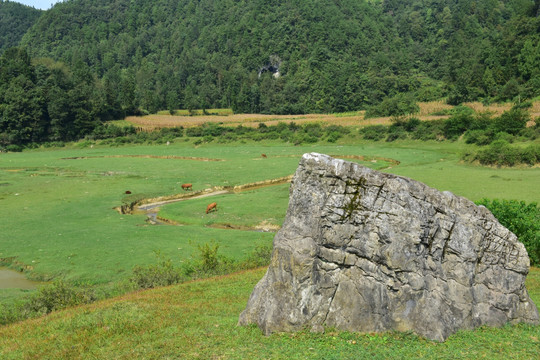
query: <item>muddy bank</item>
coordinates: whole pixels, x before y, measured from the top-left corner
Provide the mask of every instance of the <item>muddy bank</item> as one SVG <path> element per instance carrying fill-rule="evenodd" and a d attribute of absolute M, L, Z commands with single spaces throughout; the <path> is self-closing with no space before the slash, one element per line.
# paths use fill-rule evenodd
<path fill-rule="evenodd" d="M 238 225 L 227 223 L 219 223 L 206 226 L 212 228 L 223 229 L 238 230 L 243 231 L 266 232 L 276 232 L 282 227 L 275 224 L 268 223 L 267 221 L 264 221 L 259 224 L 252 226 L 248 226 Z"/>
<path fill-rule="evenodd" d="M 42 283 L 38 282 L 29 280 L 21 273 L 7 268 L 0 267 L 0 289 L 21 289 L 28 290 L 35 289 Z"/>

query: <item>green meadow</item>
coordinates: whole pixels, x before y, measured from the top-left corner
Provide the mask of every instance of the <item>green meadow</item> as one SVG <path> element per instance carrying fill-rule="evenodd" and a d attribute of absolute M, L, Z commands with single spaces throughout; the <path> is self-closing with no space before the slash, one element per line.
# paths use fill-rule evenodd
<path fill-rule="evenodd" d="M 28 278 L 48 281 L 59 277 L 80 284 L 106 284 L 119 281 L 129 276 L 134 265 L 153 263 L 157 250 L 177 264 L 192 256 L 198 245 L 213 241 L 220 243 L 220 254 L 240 260 L 259 244 L 272 242 L 272 233 L 215 228 L 211 225 L 229 224 L 238 227 L 252 227 L 263 222 L 280 226 L 284 218 L 288 201 L 288 185 L 284 184 L 206 198 L 188 200 L 162 206 L 158 215 L 178 222 L 181 226 L 149 225 L 144 214 L 122 215 L 113 208 L 137 200 L 181 193 L 181 183 L 192 183 L 194 191 L 220 186 L 234 186 L 283 177 L 293 174 L 303 153 L 315 151 L 340 156 L 364 156 L 364 161 L 354 160 L 364 165 L 416 179 L 441 190 L 448 190 L 473 200 L 488 198 L 540 201 L 539 168 L 496 169 L 465 164 L 458 160 L 462 143 L 411 142 L 294 146 L 276 142 L 236 144 L 207 144 L 196 147 L 183 140 L 169 145 L 146 145 L 115 147 L 77 147 L 54 149 L 39 149 L 17 153 L 8 153 L 0 155 L 0 216 L 3 222 L 0 237 L 0 257 L 5 265 L 26 270 Z M 218 201 L 218 211 L 205 215 L 206 204 Z M 399 160 L 399 166 L 387 159 Z M 199 160 L 183 159 L 191 157 Z"/>
<path fill-rule="evenodd" d="M 88 286 L 106 291 L 130 279 L 134 267 L 155 264 L 157 254 L 179 266 L 193 258 L 204 244 L 219 244 L 219 254 L 236 261 L 246 259 L 258 246 L 271 244 L 275 231 L 282 223 L 287 209 L 289 184 L 280 184 L 180 201 L 160 206 L 158 215 L 175 225 L 151 225 L 145 213 L 121 214 L 114 208 L 136 201 L 183 193 L 182 183 L 192 183 L 194 192 L 215 187 L 231 187 L 292 175 L 305 152 L 319 152 L 339 156 L 382 171 L 409 177 L 441 190 L 448 190 L 475 201 L 483 198 L 540 201 L 540 167 L 492 168 L 473 165 L 458 160 L 465 146 L 462 142 L 427 142 L 403 141 L 374 143 L 347 139 L 337 144 L 320 143 L 300 146 L 271 141 L 195 145 L 182 137 L 169 145 L 134 145 L 115 147 L 78 143 L 62 148 L 37 149 L 0 155 L 0 257 L 2 265 L 23 271 L 30 279 L 44 281 L 62 279 L 76 286 Z M 540 327 L 520 326 L 457 333 L 446 344 L 436 344 L 409 334 L 382 334 L 362 335 L 329 331 L 325 334 L 276 335 L 264 338 L 256 327 L 238 328 L 235 323 L 254 285 L 263 274 L 263 268 L 234 275 L 193 282 L 147 292 L 139 292 L 81 307 L 53 313 L 46 318 L 0 327 L 0 353 L 2 358 L 199 358 L 376 358 L 488 356 L 496 358 L 529 358 L 539 347 Z M 0 290 L 0 310 L 36 290 Z M 533 268 L 528 285 L 534 301 L 540 302 L 538 270 Z M 218 211 L 205 214 L 206 206 L 212 202 L 218 202 Z M 17 340 L 16 333 L 25 334 L 23 343 Z M 154 320 L 165 325 L 156 328 Z M 528 345 L 518 345 L 524 339 Z"/>

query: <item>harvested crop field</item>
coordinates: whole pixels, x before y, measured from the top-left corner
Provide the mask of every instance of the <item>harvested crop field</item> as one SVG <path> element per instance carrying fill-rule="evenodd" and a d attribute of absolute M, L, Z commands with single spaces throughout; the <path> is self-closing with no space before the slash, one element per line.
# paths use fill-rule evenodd
<path fill-rule="evenodd" d="M 288 123 L 293 122 L 298 124 L 313 123 L 323 123 L 327 125 L 356 126 L 361 127 L 371 125 L 390 125 L 392 117 L 365 118 L 364 111 L 333 114 L 274 115 L 256 114 L 228 114 L 224 112 L 220 112 L 215 115 L 199 115 L 196 111 L 194 116 L 190 116 L 184 111 L 179 110 L 175 112 L 181 115 L 173 115 L 162 113 L 144 116 L 131 116 L 124 119 L 127 123 L 146 131 L 150 131 L 163 128 L 183 126 L 185 128 L 195 127 L 207 123 L 217 123 L 227 126 L 235 127 L 240 125 L 248 127 L 258 127 L 261 122 L 267 125 L 276 125 L 281 122 Z M 418 103 L 420 110 L 417 114 L 412 115 L 423 121 L 429 121 L 449 118 L 448 112 L 454 107 L 440 101 Z M 485 105 L 478 102 L 462 104 L 478 112 L 491 112 L 495 117 L 511 109 L 512 103 Z M 530 112 L 532 119 L 540 116 L 540 102 L 533 102 Z"/>

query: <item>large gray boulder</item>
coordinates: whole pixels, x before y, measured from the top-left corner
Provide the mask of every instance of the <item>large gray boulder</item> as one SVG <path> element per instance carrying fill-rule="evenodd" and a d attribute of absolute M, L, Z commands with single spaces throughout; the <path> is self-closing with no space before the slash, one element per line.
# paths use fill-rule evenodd
<path fill-rule="evenodd" d="M 524 282 L 529 270 L 529 258 L 524 247 L 513 234 L 499 223 L 490 211 L 450 192 L 441 192 L 411 179 L 378 172 L 357 164 L 314 153 L 303 156 L 291 184 L 289 208 L 282 228 L 275 236 L 271 264 L 263 279 L 257 284 L 239 321 L 241 325 L 255 323 L 266 333 L 295 331 L 306 327 L 314 331 L 322 331 L 324 326 L 350 331 L 379 332 L 390 330 L 411 331 L 430 339 L 442 341 L 459 329 L 470 329 L 483 325 L 494 326 L 522 322 L 537 324 L 539 320 L 538 310 L 528 295 Z"/>

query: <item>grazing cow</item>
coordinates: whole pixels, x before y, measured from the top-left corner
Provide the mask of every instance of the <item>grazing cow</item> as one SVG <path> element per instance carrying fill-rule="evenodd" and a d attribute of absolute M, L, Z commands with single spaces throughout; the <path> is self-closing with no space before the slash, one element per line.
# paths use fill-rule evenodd
<path fill-rule="evenodd" d="M 263 153 L 264 154 L 261 154 L 262 159 L 263 158 L 267 158 L 267 155 Z"/>
<path fill-rule="evenodd" d="M 215 202 L 213 203 L 212 203 L 207 206 L 206 213 L 207 214 L 211 211 L 213 211 L 211 210 L 217 211 L 217 203 Z"/>
<path fill-rule="evenodd" d="M 127 190 L 126 192 L 125 190 L 125 194 L 131 194 L 131 191 Z"/>
<path fill-rule="evenodd" d="M 190 183 L 185 183 L 187 184 L 182 184 L 181 186 L 183 190 L 187 191 L 188 190 L 192 190 L 192 184 Z"/>

